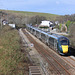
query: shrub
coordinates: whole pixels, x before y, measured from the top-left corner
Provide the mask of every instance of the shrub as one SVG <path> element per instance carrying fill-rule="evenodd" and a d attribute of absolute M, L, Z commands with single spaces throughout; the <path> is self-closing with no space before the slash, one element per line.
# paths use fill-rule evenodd
<path fill-rule="evenodd" d="M 59 28 L 61 31 L 62 24 L 61 25 L 60 23 Z"/>
<path fill-rule="evenodd" d="M 62 29 L 62 32 L 66 32 L 66 28 L 64 26 Z"/>
<path fill-rule="evenodd" d="M 68 20 L 66 23 L 67 29 L 68 29 L 71 23 L 72 22 Z"/>

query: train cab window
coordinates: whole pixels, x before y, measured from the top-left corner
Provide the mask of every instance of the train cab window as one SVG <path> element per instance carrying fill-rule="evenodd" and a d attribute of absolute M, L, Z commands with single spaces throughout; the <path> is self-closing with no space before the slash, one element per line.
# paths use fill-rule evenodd
<path fill-rule="evenodd" d="M 68 40 L 62 40 L 60 41 L 61 45 L 68 45 Z"/>
<path fill-rule="evenodd" d="M 34 28 L 33 31 L 34 32 L 35 32 Z"/>

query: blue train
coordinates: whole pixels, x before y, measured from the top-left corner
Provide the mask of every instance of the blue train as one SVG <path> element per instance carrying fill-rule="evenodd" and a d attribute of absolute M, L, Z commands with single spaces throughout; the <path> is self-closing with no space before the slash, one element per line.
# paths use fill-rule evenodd
<path fill-rule="evenodd" d="M 69 39 L 64 36 L 52 33 L 47 33 L 35 27 L 28 25 L 26 27 L 27 30 L 39 39 L 46 44 L 51 48 L 57 52 L 61 55 L 64 55 L 68 53 L 69 45 Z"/>

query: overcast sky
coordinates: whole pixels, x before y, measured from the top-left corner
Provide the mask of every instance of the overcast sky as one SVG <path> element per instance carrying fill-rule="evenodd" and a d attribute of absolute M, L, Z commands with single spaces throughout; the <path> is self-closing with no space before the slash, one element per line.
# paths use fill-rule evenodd
<path fill-rule="evenodd" d="M 70 14 L 68 15 L 73 14 L 75 14 L 75 0 L 0 0 L 0 9 L 11 10 L 21 11 L 25 11 L 38 12 L 48 13 L 62 15 Z"/>

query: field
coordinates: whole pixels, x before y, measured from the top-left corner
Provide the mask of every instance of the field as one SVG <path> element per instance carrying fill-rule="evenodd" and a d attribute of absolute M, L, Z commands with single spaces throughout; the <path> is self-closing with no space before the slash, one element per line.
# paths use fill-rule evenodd
<path fill-rule="evenodd" d="M 26 17 L 24 16 L 31 17 L 36 16 L 37 15 L 46 17 L 48 20 L 55 20 L 57 16 L 58 18 L 60 15 L 53 14 L 47 13 L 34 12 L 21 11 L 8 10 L 0 10 L 0 11 L 4 11 L 2 12 L 13 14 L 19 16 Z"/>

